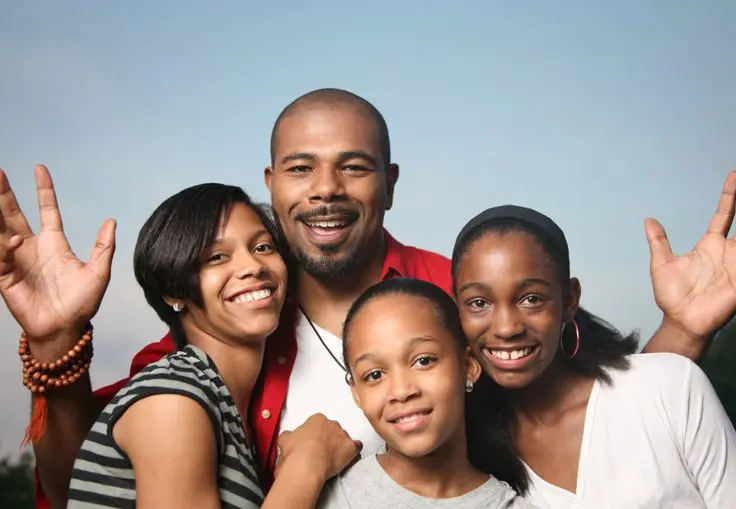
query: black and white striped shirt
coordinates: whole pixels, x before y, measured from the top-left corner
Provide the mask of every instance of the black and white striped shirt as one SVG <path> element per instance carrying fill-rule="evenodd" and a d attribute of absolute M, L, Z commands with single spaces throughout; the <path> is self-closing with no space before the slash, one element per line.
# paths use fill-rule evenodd
<path fill-rule="evenodd" d="M 130 460 L 117 445 L 112 434 L 114 424 L 133 403 L 148 396 L 158 394 L 178 394 L 192 398 L 204 408 L 210 417 L 218 445 L 218 489 L 223 508 L 247 509 L 261 507 L 264 496 L 258 477 L 254 450 L 247 444 L 240 415 L 212 360 L 200 350 L 190 345 L 148 366 L 130 380 L 103 411 L 92 428 L 75 461 L 70 487 L 68 508 L 134 508 L 136 504 L 135 477 Z"/>

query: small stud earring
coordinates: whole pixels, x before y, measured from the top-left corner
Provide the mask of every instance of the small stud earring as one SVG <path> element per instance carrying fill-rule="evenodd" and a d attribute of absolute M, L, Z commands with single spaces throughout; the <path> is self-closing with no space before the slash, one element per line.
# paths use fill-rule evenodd
<path fill-rule="evenodd" d="M 468 393 L 472 392 L 474 385 L 472 380 L 470 379 L 466 379 L 465 387 L 465 391 Z"/>
<path fill-rule="evenodd" d="M 176 302 L 172 307 L 174 312 L 178 313 L 179 312 L 180 312 L 182 308 L 180 304 L 181 303 Z"/>

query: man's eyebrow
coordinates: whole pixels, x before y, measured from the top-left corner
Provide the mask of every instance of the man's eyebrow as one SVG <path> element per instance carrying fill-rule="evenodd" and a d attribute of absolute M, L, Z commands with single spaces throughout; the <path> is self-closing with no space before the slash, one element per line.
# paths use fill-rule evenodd
<path fill-rule="evenodd" d="M 316 155 L 306 152 L 296 152 L 287 155 L 281 160 L 281 164 L 285 164 L 297 160 L 303 160 L 316 161 Z"/>

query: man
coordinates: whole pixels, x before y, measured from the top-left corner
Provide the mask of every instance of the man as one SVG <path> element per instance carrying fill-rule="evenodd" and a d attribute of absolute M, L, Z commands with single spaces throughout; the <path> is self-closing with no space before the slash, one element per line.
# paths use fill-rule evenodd
<path fill-rule="evenodd" d="M 265 477 L 271 474 L 277 454 L 276 440 L 280 431 L 291 430 L 318 411 L 339 422 L 353 438 L 363 442 L 365 454 L 376 452 L 382 444 L 352 401 L 340 361 L 340 329 L 350 303 L 369 286 L 389 277 L 404 276 L 428 280 L 450 292 L 449 260 L 439 255 L 397 243 L 383 228 L 384 213 L 391 208 L 400 168 L 391 162 L 388 130 L 381 114 L 367 101 L 345 90 L 315 90 L 295 100 L 278 116 L 271 137 L 271 165 L 264 172 L 274 209 L 299 266 L 295 274 L 295 301 L 283 311 L 281 325 L 268 344 L 258 396 L 251 409 L 251 424 Z M 0 207 L 5 221 L 0 227 L 0 290 L 15 318 L 28 335 L 32 354 L 43 363 L 58 359 L 77 341 L 85 324 L 95 315 L 108 282 L 114 245 L 114 222 L 103 224 L 89 264 L 82 264 L 71 252 L 64 236 L 51 180 L 44 167 L 37 169 L 42 232 L 33 237 L 4 175 L 0 175 Z M 647 232 L 653 256 L 652 274 L 659 305 L 667 312 L 661 328 L 647 347 L 647 351 L 675 351 L 697 359 L 714 331 L 722 326 L 736 307 L 736 290 L 725 275 L 736 281 L 736 266 L 717 259 L 728 230 L 705 234 L 709 244 L 682 258 L 673 256 L 659 224 L 649 223 Z M 126 381 L 92 393 L 87 376 L 72 385 L 49 393 L 46 436 L 35 446 L 40 481 L 54 508 L 63 506 L 74 456 L 101 407 Z M 133 360 L 131 375 L 174 349 L 168 336 L 142 350 Z M 736 179 L 729 179 L 721 201 L 730 227 Z M 698 260 L 714 261 L 709 273 Z"/>

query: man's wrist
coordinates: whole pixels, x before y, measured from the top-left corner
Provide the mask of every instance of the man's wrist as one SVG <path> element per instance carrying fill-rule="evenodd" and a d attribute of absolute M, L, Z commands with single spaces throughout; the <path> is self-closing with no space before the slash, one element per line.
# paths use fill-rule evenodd
<path fill-rule="evenodd" d="M 51 336 L 44 338 L 38 338 L 28 337 L 28 346 L 33 357 L 40 362 L 53 362 L 57 361 L 69 352 L 81 338 L 85 331 L 87 324 L 83 324 L 62 330 Z"/>
<path fill-rule="evenodd" d="M 713 335 L 704 336 L 693 333 L 676 321 L 664 315 L 662 322 L 656 336 L 661 336 L 665 341 L 666 349 L 661 349 L 661 342 L 659 345 L 655 344 L 657 351 L 668 351 L 685 356 L 695 361 L 699 360 L 704 354 L 712 339 Z"/>

